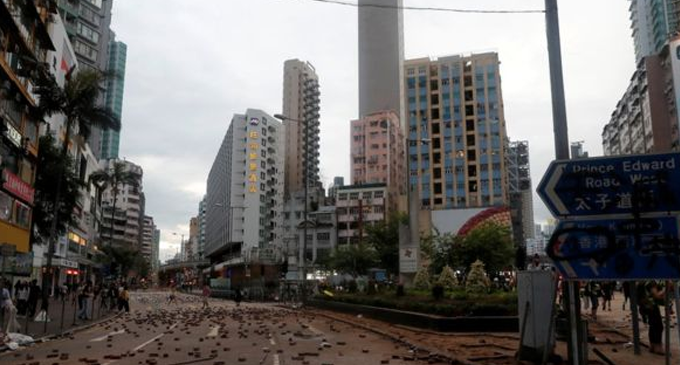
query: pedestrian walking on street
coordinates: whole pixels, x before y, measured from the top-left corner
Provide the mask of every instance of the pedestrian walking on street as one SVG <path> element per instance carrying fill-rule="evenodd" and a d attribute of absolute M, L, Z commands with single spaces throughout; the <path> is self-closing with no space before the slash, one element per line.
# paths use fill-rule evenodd
<path fill-rule="evenodd" d="M 605 282 L 601 284 L 603 300 L 602 310 L 604 311 L 606 310 L 611 311 L 611 302 L 613 298 L 614 293 L 614 283 L 612 282 Z"/>
<path fill-rule="evenodd" d="M 27 312 L 28 308 L 28 304 L 29 292 L 30 290 L 26 282 L 21 282 L 17 292 L 17 312 L 19 316 L 25 316 Z"/>
<path fill-rule="evenodd" d="M 37 285 L 37 280 L 33 279 L 31 283 L 29 290 L 28 305 L 28 315 L 30 318 L 34 318 L 36 314 L 37 308 L 37 302 L 41 295 L 41 287 Z"/>
<path fill-rule="evenodd" d="M 601 288 L 599 283 L 595 282 L 590 282 L 586 285 L 588 286 L 588 291 L 590 300 L 591 310 L 591 316 L 593 321 L 597 321 L 597 312 L 599 304 L 599 297 L 601 297 Z"/>
<path fill-rule="evenodd" d="M 644 284 L 644 289 L 645 295 L 642 299 L 640 309 L 645 311 L 647 316 L 649 325 L 648 332 L 650 347 L 650 352 L 657 354 L 664 354 L 662 343 L 663 323 L 659 306 L 663 305 L 666 289 L 661 282 L 653 281 L 649 281 Z"/>
<path fill-rule="evenodd" d="M 626 309 L 626 305 L 630 298 L 630 282 L 626 281 L 627 282 L 623 282 L 622 286 L 623 296 L 624 294 L 624 299 L 623 303 L 622 308 L 624 311 Z"/>
<path fill-rule="evenodd" d="M 174 288 L 172 288 L 170 293 L 168 297 L 168 305 L 172 304 L 176 304 L 176 296 Z"/>
<path fill-rule="evenodd" d="M 211 291 L 208 285 L 206 283 L 203 288 L 202 294 L 203 308 L 206 309 L 209 307 L 209 298 L 211 295 Z"/>
<path fill-rule="evenodd" d="M 11 295 L 12 287 L 12 283 L 8 280 L 4 280 L 0 279 L 0 282 L 2 282 L 2 289 L 0 289 L 0 309 L 6 322 L 6 325 L 2 330 L 6 333 L 14 332 L 19 330 L 20 326 L 16 318 L 17 310 L 13 303 Z M 5 325 L 3 322 L 2 325 Z"/>
<path fill-rule="evenodd" d="M 80 305 L 80 310 L 78 314 L 78 318 L 82 320 L 92 320 L 92 313 L 91 313 L 93 298 L 93 290 L 92 283 L 93 282 L 89 281 L 83 286 L 79 301 Z"/>
<path fill-rule="evenodd" d="M 121 305 L 119 307 L 119 311 L 121 310 L 125 310 L 125 312 L 130 312 L 129 302 L 130 298 L 130 296 L 127 285 L 123 285 L 123 288 L 120 294 L 120 301 Z"/>
<path fill-rule="evenodd" d="M 240 306 L 240 303 L 242 299 L 242 295 L 241 291 L 239 287 L 236 287 L 235 290 L 234 299 L 237 307 Z"/>

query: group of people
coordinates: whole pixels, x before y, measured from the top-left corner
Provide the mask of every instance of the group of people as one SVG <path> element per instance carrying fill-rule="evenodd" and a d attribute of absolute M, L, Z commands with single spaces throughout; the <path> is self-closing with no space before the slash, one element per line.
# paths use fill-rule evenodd
<path fill-rule="evenodd" d="M 30 283 L 26 281 L 17 281 L 12 288 L 10 282 L 6 280 L 6 286 L 8 289 L 11 298 L 15 298 L 16 302 L 17 316 L 24 316 L 35 317 L 38 307 L 38 302 L 41 296 L 41 287 L 37 284 L 37 280 L 32 280 Z"/>

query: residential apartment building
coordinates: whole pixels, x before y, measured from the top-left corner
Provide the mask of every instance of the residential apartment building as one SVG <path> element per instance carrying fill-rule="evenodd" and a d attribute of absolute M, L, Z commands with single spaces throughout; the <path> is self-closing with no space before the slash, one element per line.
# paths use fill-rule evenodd
<path fill-rule="evenodd" d="M 281 236 L 284 177 L 284 127 L 279 121 L 261 110 L 248 109 L 245 114 L 236 114 L 233 118 L 210 171 L 207 182 L 206 209 L 206 234 L 205 255 L 210 257 L 212 262 L 222 262 L 227 258 L 235 256 L 245 259 L 260 249 L 268 248 L 280 241 Z"/>
<path fill-rule="evenodd" d="M 125 78 L 125 72 L 127 52 L 127 44 L 115 40 L 115 34 L 111 33 L 108 51 L 108 59 L 107 68 L 112 74 L 111 78 L 107 80 L 106 105 L 114 114 L 118 119 L 122 121 L 122 113 Z M 101 159 L 117 159 L 119 156 L 120 140 L 120 131 L 107 130 L 103 130 L 101 141 Z"/>
<path fill-rule="evenodd" d="M 34 112 L 37 105 L 36 98 L 32 91 L 32 82 L 29 78 L 31 65 L 23 60 L 36 60 L 40 62 L 48 62 L 48 51 L 54 51 L 54 46 L 48 31 L 49 19 L 57 14 L 50 13 L 49 4 L 40 3 L 11 0 L 0 1 L 0 73 L 0 242 L 14 246 L 17 253 L 24 254 L 30 251 L 29 243 L 32 211 L 34 204 L 34 185 L 37 166 L 39 128 L 43 120 L 37 119 Z"/>
<path fill-rule="evenodd" d="M 320 185 L 319 179 L 320 123 L 320 95 L 318 77 L 314 68 L 309 62 L 305 62 L 295 59 L 284 61 L 283 114 L 286 118 L 283 122 L 285 133 L 285 196 L 287 197 L 295 192 L 304 190 L 305 182 L 307 176 L 308 187 L 316 187 Z"/>
<path fill-rule="evenodd" d="M 139 249 L 142 241 L 142 231 L 144 212 L 144 201 L 143 186 L 140 179 L 140 186 L 119 185 L 119 189 L 116 200 L 115 212 L 113 208 L 113 192 L 112 188 L 108 188 L 103 192 L 102 197 L 103 206 L 102 213 L 102 240 L 105 245 L 110 243 L 130 249 Z M 132 171 L 138 174 L 140 177 L 144 175 L 141 167 L 129 161 L 123 160 L 103 160 L 99 163 L 102 169 L 110 169 L 117 162 L 121 162 L 125 164 L 126 171 Z"/>
<path fill-rule="evenodd" d="M 331 185 L 328 190 L 328 194 L 327 196 L 330 204 L 334 206 L 335 198 L 337 193 L 337 189 L 340 187 L 345 185 L 344 182 L 344 177 L 340 176 L 335 176 Z"/>
<path fill-rule="evenodd" d="M 405 83 L 407 90 L 404 103 L 408 121 L 407 131 L 409 184 L 418 195 L 423 209 L 441 209 L 508 205 L 506 160 L 505 155 L 506 125 L 504 115 L 498 54 L 491 52 L 461 56 L 450 56 L 437 59 L 424 58 L 405 61 Z"/>
<path fill-rule="evenodd" d="M 511 141 L 508 145 L 507 153 L 508 187 L 513 234 L 516 246 L 519 247 L 523 245 L 528 238 L 534 238 L 535 230 L 533 208 L 533 190 L 530 172 L 529 155 L 529 145 L 528 141 Z"/>
<path fill-rule="evenodd" d="M 402 101 L 404 97 L 403 78 L 404 47 L 403 32 L 403 0 L 358 0 L 358 14 L 359 100 L 359 119 L 378 111 L 391 110 L 397 113 L 401 122 L 405 124 L 405 120 L 403 114 Z"/>
<path fill-rule="evenodd" d="M 337 246 L 337 241 L 338 233 L 337 226 L 336 207 L 332 206 L 324 206 L 313 212 L 309 213 L 307 221 L 303 221 L 296 227 L 297 233 L 297 241 L 295 247 L 294 256 L 289 257 L 288 277 L 302 279 L 302 268 L 308 273 L 313 272 L 317 262 L 330 256 Z M 305 243 L 305 230 L 307 238 Z"/>
<path fill-rule="evenodd" d="M 637 65 L 645 57 L 652 55 L 659 54 L 664 46 L 668 43 L 670 37 L 677 35 L 680 30 L 680 3 L 676 0 L 631 0 L 629 7 L 632 35 L 634 41 L 636 61 Z"/>
<path fill-rule="evenodd" d="M 189 224 L 190 229 L 189 237 L 186 245 L 185 246 L 186 253 L 185 256 L 186 260 L 191 261 L 197 259 L 198 244 L 199 226 L 198 221 L 198 217 L 191 217 Z"/>
<path fill-rule="evenodd" d="M 362 118 L 351 122 L 350 142 L 351 150 L 351 178 L 352 184 L 357 185 L 376 183 L 386 183 L 389 203 L 388 211 L 396 211 L 399 196 L 406 193 L 406 161 L 404 147 L 404 136 L 401 129 L 398 115 L 392 111 L 383 111 L 369 114 Z"/>
<path fill-rule="evenodd" d="M 59 11 L 62 17 L 68 34 L 74 49 L 80 68 L 89 68 L 106 72 L 109 59 L 108 52 L 111 32 L 110 28 L 113 0 L 57 0 Z M 102 158 L 102 141 L 103 131 L 95 127 L 87 140 L 98 159 Z M 102 97 L 101 104 L 105 105 L 106 100 Z"/>
<path fill-rule="evenodd" d="M 201 261 L 204 257 L 205 248 L 205 226 L 206 220 L 205 222 L 206 216 L 206 196 L 204 196 L 199 203 L 198 216 L 198 233 L 197 254 L 197 258 Z"/>
<path fill-rule="evenodd" d="M 365 227 L 385 220 L 386 216 L 386 209 L 389 205 L 387 184 L 383 183 L 373 183 L 375 184 L 351 185 L 344 186 L 338 188 L 336 200 L 337 228 L 337 242 L 339 248 L 344 245 L 360 243 L 367 235 Z"/>
<path fill-rule="evenodd" d="M 158 228 L 154 229 L 154 230 L 152 250 L 152 258 L 151 260 L 152 272 L 156 273 L 157 272 L 160 265 L 159 255 L 160 251 L 160 238 L 161 232 Z"/>
<path fill-rule="evenodd" d="M 663 47 L 660 54 L 644 57 L 633 74 L 628 87 L 617 104 L 608 123 L 604 126 L 602 134 L 603 151 L 605 155 L 637 154 L 677 150 L 680 143 L 675 95 L 680 79 L 673 71 L 673 64 L 680 66 L 674 52 L 670 53 L 670 48 L 678 42 L 674 41 L 669 45 Z"/>
<path fill-rule="evenodd" d="M 144 215 L 143 219 L 142 232 L 142 241 L 140 249 L 140 253 L 152 266 L 153 264 L 155 238 L 156 226 L 153 217 Z"/>

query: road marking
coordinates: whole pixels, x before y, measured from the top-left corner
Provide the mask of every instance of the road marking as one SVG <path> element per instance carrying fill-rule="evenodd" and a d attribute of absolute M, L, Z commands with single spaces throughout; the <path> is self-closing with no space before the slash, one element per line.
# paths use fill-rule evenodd
<path fill-rule="evenodd" d="M 276 343 L 273 337 L 271 338 L 270 339 L 270 343 L 272 346 L 276 346 Z"/>
<path fill-rule="evenodd" d="M 280 361 L 279 356 L 278 354 L 274 354 L 273 357 L 273 365 L 280 365 Z"/>
<path fill-rule="evenodd" d="M 136 352 L 149 344 L 162 337 L 166 334 L 164 333 L 162 333 L 143 343 L 135 348 L 130 351 L 132 352 Z M 173 328 L 177 327 L 178 323 L 174 323 L 169 329 L 170 330 L 175 329 Z"/>
<path fill-rule="evenodd" d="M 310 325 L 308 325 L 308 329 L 312 332 L 317 335 L 322 335 L 325 333 L 317 329 Z"/>
<path fill-rule="evenodd" d="M 112 336 L 113 336 L 125 333 L 125 330 L 121 330 L 117 331 L 111 332 L 109 334 L 99 337 L 91 339 L 89 342 L 99 342 L 103 341 Z"/>
<path fill-rule="evenodd" d="M 221 328 L 220 326 L 216 326 L 215 328 L 214 326 L 206 336 L 207 337 L 217 337 L 218 335 L 219 329 Z"/>

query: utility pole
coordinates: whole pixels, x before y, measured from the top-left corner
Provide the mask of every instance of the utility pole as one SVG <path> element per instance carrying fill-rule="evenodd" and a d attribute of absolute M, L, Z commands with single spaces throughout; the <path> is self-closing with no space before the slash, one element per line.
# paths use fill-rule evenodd
<path fill-rule="evenodd" d="M 546 26 L 551 86 L 552 107 L 555 155 L 557 160 L 569 159 L 569 146 L 562 65 L 557 0 L 545 0 Z M 569 363 L 573 365 L 580 365 L 585 364 L 585 357 L 581 349 L 583 341 L 581 327 L 580 303 L 578 298 L 579 288 L 578 282 L 568 281 L 564 287 L 565 305 L 568 311 L 569 329 L 568 353 Z"/>

